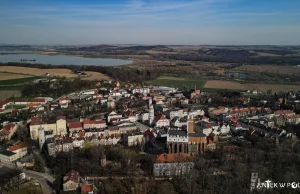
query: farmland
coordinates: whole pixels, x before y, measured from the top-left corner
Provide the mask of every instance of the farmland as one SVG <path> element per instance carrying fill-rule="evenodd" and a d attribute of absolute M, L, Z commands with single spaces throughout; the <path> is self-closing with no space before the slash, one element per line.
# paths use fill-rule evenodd
<path fill-rule="evenodd" d="M 147 84 L 156 85 L 161 85 L 171 87 L 173 87 L 181 89 L 186 88 L 194 88 L 195 85 L 195 83 L 197 88 L 203 88 L 206 82 L 205 80 L 195 79 L 196 78 L 178 77 L 173 77 L 161 76 L 162 77 L 158 77 L 156 80 L 150 81 L 148 81 Z"/>
<path fill-rule="evenodd" d="M 300 90 L 300 86 L 298 85 L 288 85 L 268 84 L 242 84 L 237 82 L 231 81 L 214 80 L 211 80 L 207 81 L 204 87 L 205 88 L 227 89 L 236 90 L 252 90 L 254 89 L 260 92 L 267 92 L 268 90 L 272 90 L 272 92 L 289 91 L 295 91 Z"/>
<path fill-rule="evenodd" d="M 300 75 L 300 67 L 288 66 L 281 66 L 263 65 L 244 65 L 235 69 L 238 69 L 236 70 L 251 71 L 260 72 L 273 73 L 277 74 L 294 75 Z"/>
<path fill-rule="evenodd" d="M 28 75 L 14 73 L 0 72 L 0 81 L 3 80 L 14 79 L 27 78 L 32 76 Z"/>
<path fill-rule="evenodd" d="M 33 81 L 33 80 L 41 78 L 42 77 L 37 76 L 33 76 L 31 77 L 27 77 L 23 78 L 13 79 L 1 80 L 0 82 L 0 86 L 9 85 L 24 85 L 26 83 Z"/>
<path fill-rule="evenodd" d="M 8 66 L 0 66 L 0 72 L 5 72 L 16 73 L 29 76 L 43 76 L 47 73 L 49 73 L 51 77 L 52 76 L 56 76 L 69 78 L 73 78 L 77 77 L 77 75 L 70 73 L 73 72 L 69 69 L 43 69 L 26 67 Z M 87 71 L 88 72 L 84 72 L 88 75 L 88 77 L 84 77 L 81 79 L 92 80 L 98 79 L 101 80 L 105 80 L 109 79 L 109 77 L 103 74 L 97 72 L 93 72 Z"/>

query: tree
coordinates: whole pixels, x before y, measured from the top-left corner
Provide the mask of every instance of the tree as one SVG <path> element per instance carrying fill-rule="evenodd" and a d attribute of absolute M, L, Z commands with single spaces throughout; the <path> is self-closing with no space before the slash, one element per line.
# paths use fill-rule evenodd
<path fill-rule="evenodd" d="M 268 91 L 267 89 L 267 94 L 270 96 L 272 94 L 272 90 L 270 88 Z"/>

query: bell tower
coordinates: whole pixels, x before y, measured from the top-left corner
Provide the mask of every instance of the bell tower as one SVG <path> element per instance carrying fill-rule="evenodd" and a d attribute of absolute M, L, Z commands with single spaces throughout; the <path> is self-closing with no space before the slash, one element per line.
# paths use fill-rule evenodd
<path fill-rule="evenodd" d="M 187 125 L 187 129 L 188 133 L 195 133 L 194 130 L 194 120 L 193 115 L 188 115 Z"/>

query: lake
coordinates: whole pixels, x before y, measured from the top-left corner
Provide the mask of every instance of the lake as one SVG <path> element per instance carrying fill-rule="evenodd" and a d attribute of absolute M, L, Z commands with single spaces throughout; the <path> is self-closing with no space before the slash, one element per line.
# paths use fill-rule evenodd
<path fill-rule="evenodd" d="M 24 63 L 32 63 L 58 65 L 84 65 L 105 66 L 115 66 L 129 64 L 133 62 L 129 60 L 114 59 L 106 58 L 87 58 L 75 56 L 59 55 L 53 55 L 31 54 L 8 54 L 6 55 L 0 55 L 0 62 L 2 63 L 15 62 L 21 62 L 21 59 L 30 60 L 36 60 L 34 61 L 24 61 Z M 0 51 L 0 53 L 12 53 L 17 51 Z M 25 52 L 23 51 L 18 51 L 23 53 Z"/>

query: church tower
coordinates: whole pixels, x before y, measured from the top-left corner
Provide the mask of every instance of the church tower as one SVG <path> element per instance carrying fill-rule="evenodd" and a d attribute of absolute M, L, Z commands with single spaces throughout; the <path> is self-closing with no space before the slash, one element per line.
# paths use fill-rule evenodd
<path fill-rule="evenodd" d="M 194 120 L 193 115 L 188 115 L 187 126 L 187 132 L 190 133 L 195 133 L 194 130 Z"/>
<path fill-rule="evenodd" d="M 45 133 L 44 128 L 40 126 L 38 130 L 38 132 L 39 140 L 38 138 L 39 144 L 40 150 L 41 150 L 45 142 Z"/>

